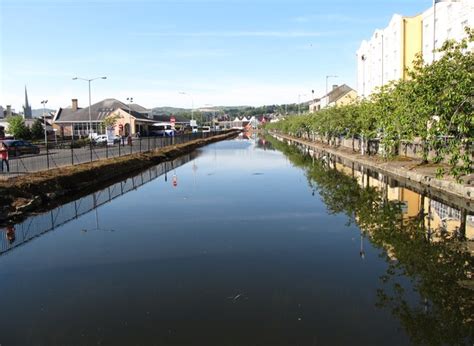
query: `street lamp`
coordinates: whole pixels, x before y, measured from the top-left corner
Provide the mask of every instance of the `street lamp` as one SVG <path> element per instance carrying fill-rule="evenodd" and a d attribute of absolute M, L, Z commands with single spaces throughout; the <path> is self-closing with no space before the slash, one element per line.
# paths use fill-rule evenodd
<path fill-rule="evenodd" d="M 44 127 L 45 145 L 47 161 L 47 167 L 49 170 L 49 158 L 47 140 L 47 132 L 45 116 L 45 106 L 48 101 L 49 100 L 45 100 L 41 101 L 41 103 L 43 106 L 43 119 Z"/>
<path fill-rule="evenodd" d="M 326 93 L 325 97 L 327 98 L 326 103 L 325 107 L 326 105 L 326 108 L 329 104 L 328 87 L 328 79 L 331 78 L 338 78 L 338 76 L 336 75 L 327 75 L 326 78 Z"/>
<path fill-rule="evenodd" d="M 108 78 L 104 76 L 102 77 L 98 77 L 90 79 L 83 78 L 79 77 L 75 77 L 71 79 L 76 80 L 81 80 L 86 81 L 88 82 L 89 90 L 89 131 L 89 136 L 91 136 L 92 125 L 91 112 L 91 82 L 98 79 L 106 79 Z"/>
<path fill-rule="evenodd" d="M 127 100 L 129 103 L 128 102 L 129 114 L 129 134 L 127 135 L 131 136 L 132 131 L 131 116 L 131 105 L 133 102 L 133 97 L 128 97 Z"/>
<path fill-rule="evenodd" d="M 338 78 L 338 76 L 336 75 L 327 75 L 326 78 L 326 96 L 328 93 L 328 79 L 331 78 Z"/>
<path fill-rule="evenodd" d="M 43 100 L 44 101 L 41 101 L 42 106 L 43 104 L 43 120 L 44 128 L 45 144 L 47 148 L 47 131 L 46 127 L 45 112 L 45 104 L 49 101 L 47 100 Z"/>

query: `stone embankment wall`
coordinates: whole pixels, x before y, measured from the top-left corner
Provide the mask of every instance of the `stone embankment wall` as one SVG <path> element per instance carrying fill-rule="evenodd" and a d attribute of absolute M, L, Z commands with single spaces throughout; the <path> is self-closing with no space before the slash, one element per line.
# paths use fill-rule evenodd
<path fill-rule="evenodd" d="M 416 139 L 411 142 L 402 142 L 399 146 L 397 152 L 399 156 L 415 159 L 421 159 L 423 152 L 423 145 L 420 140 Z M 335 147 L 340 147 L 357 151 L 357 152 L 361 152 L 362 148 L 362 140 L 359 138 L 355 138 L 353 141 L 352 138 L 339 137 L 331 144 Z M 370 154 L 373 155 L 381 154 L 382 148 L 378 140 L 370 140 L 369 146 Z M 305 140 L 309 140 L 323 143 L 327 143 L 326 139 L 318 135 L 310 135 L 302 134 L 301 138 Z M 430 151 L 428 155 L 429 158 L 433 158 L 437 155 L 434 151 Z M 444 162 L 449 162 L 449 156 L 445 157 Z"/>
<path fill-rule="evenodd" d="M 339 148 L 328 146 L 323 143 L 311 140 L 303 139 L 277 133 L 273 133 L 272 135 L 311 147 L 360 164 L 372 169 L 391 176 L 396 179 L 412 181 L 420 184 L 428 188 L 436 190 L 446 194 L 465 199 L 470 206 L 474 200 L 474 186 L 465 184 L 461 184 L 450 178 L 442 179 L 436 178 L 435 167 L 422 168 L 417 169 L 415 164 L 411 162 L 393 160 L 389 161 L 383 160 L 378 157 L 363 155 L 352 151 L 352 144 L 350 147 L 340 146 Z"/>

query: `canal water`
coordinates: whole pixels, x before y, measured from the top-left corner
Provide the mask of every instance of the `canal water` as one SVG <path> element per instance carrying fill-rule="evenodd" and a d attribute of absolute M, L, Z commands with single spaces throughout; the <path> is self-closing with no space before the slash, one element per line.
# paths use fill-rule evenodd
<path fill-rule="evenodd" d="M 161 165 L 56 209 L 0 230 L 0 345 L 336 345 L 472 344 L 474 307 L 473 262 L 474 219 L 471 210 L 462 203 L 446 202 L 435 195 L 410 189 L 377 173 L 345 165 L 332 157 L 270 138 L 241 138 L 211 145 L 173 162 Z"/>

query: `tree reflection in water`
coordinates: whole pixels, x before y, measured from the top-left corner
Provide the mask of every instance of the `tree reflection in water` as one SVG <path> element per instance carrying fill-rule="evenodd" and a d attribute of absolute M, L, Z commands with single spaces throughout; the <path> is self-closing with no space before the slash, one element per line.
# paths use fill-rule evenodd
<path fill-rule="evenodd" d="M 432 223 L 431 209 L 432 201 L 428 196 L 420 196 L 419 211 L 408 218 L 403 212 L 404 202 L 387 198 L 387 183 L 374 187 L 369 185 L 369 172 L 354 172 L 353 166 L 342 171 L 331 158 L 321 154 L 311 155 L 294 145 L 288 145 L 273 138 L 267 138 L 275 148 L 283 152 L 294 165 L 304 169 L 312 191 L 317 191 L 330 212 L 347 214 L 348 224 L 355 223 L 374 246 L 383 250 L 382 255 L 388 264 L 386 272 L 380 279 L 381 285 L 377 293 L 378 298 L 377 307 L 389 309 L 400 321 L 413 343 L 433 345 L 452 344 L 474 344 L 474 285 L 472 277 L 474 261 L 468 249 L 468 242 L 466 238 L 466 211 L 461 209 L 459 225 L 451 232 L 447 231 L 444 222 L 437 226 Z M 419 296 L 414 300 L 412 292 L 405 292 L 403 283 L 408 277 Z"/>

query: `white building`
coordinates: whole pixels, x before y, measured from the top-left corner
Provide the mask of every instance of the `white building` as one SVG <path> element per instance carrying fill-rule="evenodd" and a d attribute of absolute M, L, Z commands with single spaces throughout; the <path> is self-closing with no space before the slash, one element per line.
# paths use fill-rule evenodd
<path fill-rule="evenodd" d="M 464 28 L 467 27 L 474 28 L 474 0 L 463 0 L 461 1 L 441 1 L 436 4 L 436 17 L 435 32 L 433 33 L 434 11 L 432 7 L 422 13 L 423 31 L 423 39 L 422 52 L 425 63 L 432 63 L 435 55 L 435 60 L 440 58 L 440 53 L 433 54 L 433 42 L 435 42 L 435 48 L 439 49 L 445 41 L 449 39 L 460 40 L 466 36 Z M 474 45 L 471 44 L 470 49 L 474 49 Z"/>
<path fill-rule="evenodd" d="M 431 63 L 433 59 L 433 6 L 421 14 L 413 17 L 406 17 L 396 14 L 392 18 L 388 26 L 384 29 L 376 29 L 370 40 L 362 42 L 357 52 L 357 90 L 359 95 L 366 97 L 373 93 L 379 87 L 388 83 L 389 81 L 408 78 L 407 70 L 413 67 L 413 62 L 417 54 L 422 54 L 425 63 Z M 438 48 L 448 39 L 460 40 L 466 36 L 464 30 L 465 26 L 474 27 L 474 0 L 437 0 L 436 7 L 436 23 L 435 30 L 436 48 Z M 473 44 L 469 49 L 474 49 Z M 436 59 L 441 55 L 437 54 Z"/>
<path fill-rule="evenodd" d="M 396 13 L 392 18 L 388 26 L 384 29 L 377 29 L 369 41 L 363 40 L 357 52 L 357 91 L 360 96 L 366 97 L 373 93 L 377 88 L 391 81 L 406 78 L 406 69 L 411 67 L 417 53 L 421 53 L 421 15 L 412 17 L 404 17 Z"/>

